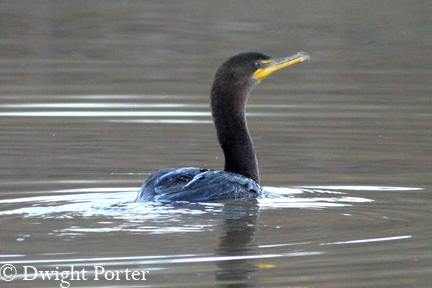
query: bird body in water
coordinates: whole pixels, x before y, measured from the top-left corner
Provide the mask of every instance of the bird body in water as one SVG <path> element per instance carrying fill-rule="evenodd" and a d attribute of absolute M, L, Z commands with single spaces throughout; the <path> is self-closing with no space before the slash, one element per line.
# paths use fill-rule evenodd
<path fill-rule="evenodd" d="M 259 176 L 258 165 L 252 141 L 246 122 L 246 108 L 247 100 L 251 91 L 259 82 L 272 73 L 283 68 L 309 59 L 309 55 L 303 52 L 288 57 L 275 59 L 263 54 L 255 52 L 249 52 L 236 55 L 230 58 L 217 69 L 211 91 L 211 108 L 213 121 L 216 129 L 218 140 L 225 156 L 225 166 L 224 171 L 217 171 L 192 167 L 173 169 L 163 169 L 153 174 L 145 181 L 138 194 L 137 201 L 142 202 L 152 201 L 161 202 L 187 201 L 194 202 L 233 198 L 256 198 L 261 196 L 262 190 L 259 184 Z"/>

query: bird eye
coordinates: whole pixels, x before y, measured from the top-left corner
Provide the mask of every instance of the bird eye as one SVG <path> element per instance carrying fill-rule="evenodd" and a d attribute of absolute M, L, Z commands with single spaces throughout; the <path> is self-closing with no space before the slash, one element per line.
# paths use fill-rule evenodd
<path fill-rule="evenodd" d="M 255 64 L 256 69 L 257 68 L 261 68 L 262 67 L 262 63 L 259 61 L 258 60 Z"/>

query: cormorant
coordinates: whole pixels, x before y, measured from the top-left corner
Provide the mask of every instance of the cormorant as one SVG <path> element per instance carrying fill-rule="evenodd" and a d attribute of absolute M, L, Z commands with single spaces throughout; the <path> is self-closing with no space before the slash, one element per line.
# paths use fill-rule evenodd
<path fill-rule="evenodd" d="M 213 121 L 216 129 L 218 140 L 225 156 L 225 166 L 224 171 L 220 171 L 191 167 L 175 169 L 163 169 L 151 175 L 144 183 L 137 197 L 138 202 L 154 201 L 159 202 L 188 201 L 192 202 L 207 201 L 230 198 L 256 198 L 261 196 L 262 190 L 259 184 L 259 178 L 258 165 L 251 137 L 248 130 L 245 113 L 248 96 L 252 89 L 262 80 L 272 73 L 287 66 L 310 59 L 307 53 L 301 52 L 288 57 L 275 59 L 269 56 L 255 52 L 249 52 L 236 55 L 230 58 L 217 69 L 211 91 L 211 109 Z"/>

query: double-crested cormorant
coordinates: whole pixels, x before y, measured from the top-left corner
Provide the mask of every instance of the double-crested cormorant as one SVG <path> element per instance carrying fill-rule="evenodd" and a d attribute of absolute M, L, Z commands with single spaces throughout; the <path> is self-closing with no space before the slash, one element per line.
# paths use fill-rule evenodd
<path fill-rule="evenodd" d="M 230 198 L 255 198 L 260 196 L 262 191 L 259 182 L 258 165 L 251 137 L 248 130 L 245 113 L 248 96 L 252 89 L 262 80 L 273 72 L 296 63 L 310 59 L 308 54 L 301 52 L 289 57 L 274 59 L 269 56 L 255 52 L 249 52 L 236 55 L 230 58 L 217 69 L 211 91 L 211 108 L 213 120 L 216 130 L 218 139 L 225 156 L 225 166 L 224 171 L 216 171 L 192 167 L 173 169 L 163 169 L 150 176 L 145 182 L 141 188 L 137 198 L 138 202 L 155 201 L 159 202 L 188 201 L 196 202 Z"/>

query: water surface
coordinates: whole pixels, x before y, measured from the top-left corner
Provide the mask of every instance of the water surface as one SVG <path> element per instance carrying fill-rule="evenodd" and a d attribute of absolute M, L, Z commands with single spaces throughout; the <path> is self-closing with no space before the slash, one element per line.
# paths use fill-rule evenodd
<path fill-rule="evenodd" d="M 3 1 L 0 7 L 0 152 L 0 240 L 0 275 L 7 277 L 12 264 L 17 270 L 16 279 L 6 283 L 7 287 L 252 287 L 429 287 L 432 279 L 431 189 L 432 137 L 430 5 L 426 0 L 408 4 L 396 1 L 390 7 L 384 1 L 312 2 L 307 5 L 286 1 L 239 1 L 234 3 L 223 1 L 152 2 L 110 1 L 99 2 L 41 1 L 36 5 L 21 1 Z M 311 62 L 295 65 L 264 80 L 252 93 L 248 108 L 248 123 L 256 149 L 265 196 L 257 200 L 164 205 L 134 202 L 139 187 L 148 175 L 162 168 L 189 166 L 217 169 L 223 168 L 223 156 L 217 143 L 208 107 L 208 95 L 214 71 L 223 60 L 235 53 L 256 50 L 279 57 L 306 50 L 311 56 Z M 25 266 L 51 272 L 85 271 L 86 280 L 44 279 L 25 274 Z"/>

